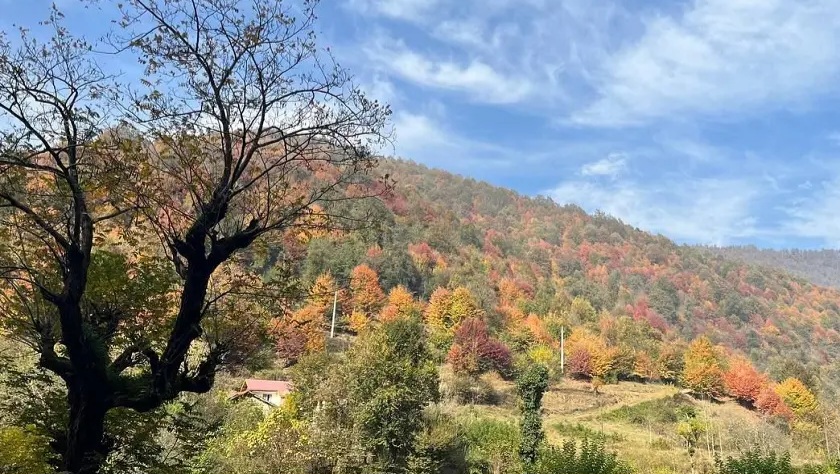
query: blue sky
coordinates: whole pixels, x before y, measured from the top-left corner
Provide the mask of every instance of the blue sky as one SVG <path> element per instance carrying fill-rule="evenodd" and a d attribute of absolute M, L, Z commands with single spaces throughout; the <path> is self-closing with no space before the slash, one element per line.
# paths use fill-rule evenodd
<path fill-rule="evenodd" d="M 323 0 L 320 11 L 320 39 L 372 95 L 393 104 L 396 137 L 392 154 L 515 189 L 528 195 L 545 194 L 561 203 L 574 202 L 591 211 L 600 209 L 630 224 L 686 243 L 753 244 L 764 247 L 840 248 L 840 0 L 488 0 Z M 33 2 L 0 1 L 5 6 L 1 25 L 32 20 Z M 61 7 L 74 8 L 74 1 L 62 0 Z"/>

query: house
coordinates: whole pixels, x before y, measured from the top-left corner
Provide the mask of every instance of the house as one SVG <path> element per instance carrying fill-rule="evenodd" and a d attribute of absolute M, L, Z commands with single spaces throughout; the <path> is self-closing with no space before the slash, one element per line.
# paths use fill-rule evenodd
<path fill-rule="evenodd" d="M 258 400 L 268 406 L 276 407 L 281 405 L 286 396 L 292 391 L 293 387 L 292 383 L 288 381 L 281 381 L 254 379 L 246 379 L 241 389 L 233 395 L 232 399 L 238 399 L 248 397 Z"/>

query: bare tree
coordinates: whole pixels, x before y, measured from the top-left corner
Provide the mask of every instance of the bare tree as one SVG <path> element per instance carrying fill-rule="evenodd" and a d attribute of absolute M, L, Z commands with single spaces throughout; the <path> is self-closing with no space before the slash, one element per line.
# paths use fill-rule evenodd
<path fill-rule="evenodd" d="M 102 58 L 61 26 L 61 15 L 55 11 L 47 23 L 55 32 L 49 44 L 39 44 L 24 33 L 17 46 L 0 42 L 0 235 L 0 277 L 6 297 L 18 300 L 14 311 L 8 304 L 2 317 L 15 320 L 26 340 L 40 353 L 40 364 L 65 380 L 70 410 L 62 467 L 73 473 L 96 473 L 108 452 L 103 441 L 105 414 L 119 406 L 147 412 L 185 392 L 208 392 L 216 372 L 231 354 L 232 340 L 210 335 L 208 315 L 218 310 L 220 299 L 244 293 L 232 290 L 210 293 L 223 268 L 244 250 L 296 228 L 335 227 L 365 220 L 342 212 L 342 201 L 380 194 L 388 185 L 371 186 L 370 172 L 377 163 L 369 149 L 387 142 L 388 107 L 365 97 L 342 67 L 316 45 L 313 31 L 316 2 L 213 0 L 130 0 L 120 6 L 120 31 L 107 38 L 116 56 L 137 56 L 146 74 L 136 83 L 117 85 L 96 63 Z M 126 241 L 166 258 L 177 277 L 177 297 L 160 339 L 140 331 L 129 337 L 113 337 L 125 324 L 127 311 L 118 304 L 96 305 L 88 297 L 92 261 L 101 249 L 100 235 L 117 228 Z"/>

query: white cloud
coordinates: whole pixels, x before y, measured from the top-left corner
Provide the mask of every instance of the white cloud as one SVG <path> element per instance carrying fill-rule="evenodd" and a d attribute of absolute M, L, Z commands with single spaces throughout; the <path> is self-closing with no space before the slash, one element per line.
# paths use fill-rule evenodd
<path fill-rule="evenodd" d="M 754 112 L 758 109 L 798 106 L 833 88 L 840 74 L 840 50 L 832 46 L 840 42 L 840 0 L 791 1 L 785 0 L 697 0 L 679 17 L 658 16 L 648 21 L 640 38 L 632 44 L 624 46 L 604 63 L 595 83 L 598 98 L 572 116 L 572 121 L 583 124 L 614 126 L 645 123 L 657 119 L 675 119 L 690 114 L 720 118 Z"/>
<path fill-rule="evenodd" d="M 421 162 L 427 165 L 445 168 L 454 172 L 464 172 L 473 169 L 477 166 L 502 168 L 511 166 L 515 161 L 512 157 L 517 154 L 514 150 L 461 136 L 454 132 L 452 126 L 446 123 L 439 105 L 433 104 L 430 113 L 398 112 L 395 117 L 396 151 L 397 156 Z"/>
<path fill-rule="evenodd" d="M 614 179 L 626 169 L 627 163 L 626 155 L 619 153 L 614 153 L 607 156 L 607 157 L 597 161 L 585 164 L 581 169 L 581 174 L 584 176 L 606 176 Z"/>
<path fill-rule="evenodd" d="M 472 59 L 464 63 L 460 63 L 450 60 L 441 60 L 431 59 L 409 49 L 399 42 L 394 47 L 384 46 L 385 40 L 380 40 L 377 44 L 366 49 L 367 57 L 392 74 L 420 85 L 463 92 L 481 102 L 504 104 L 516 102 L 531 93 L 533 87 L 529 80 L 523 77 L 509 76 L 499 72 L 486 63 L 478 59 Z"/>
<path fill-rule="evenodd" d="M 568 181 L 545 193 L 559 203 L 574 203 L 591 212 L 599 210 L 619 218 L 627 223 L 645 230 L 662 234 L 679 241 L 723 245 L 742 237 L 756 236 L 759 232 L 750 209 L 759 192 L 759 187 L 747 180 L 707 178 L 682 182 L 677 185 L 666 183 L 658 186 L 650 183 L 614 182 L 610 184 L 589 182 L 585 180 Z"/>
<path fill-rule="evenodd" d="M 840 209 L 840 177 L 824 181 L 817 186 L 807 181 L 807 186 L 800 188 L 804 190 L 812 191 L 810 195 L 799 199 L 791 205 L 783 209 L 789 217 L 788 221 L 783 224 L 782 231 L 789 235 L 817 239 L 834 248 L 840 248 L 840 219 L 838 219 L 838 209 Z"/>
<path fill-rule="evenodd" d="M 368 14 L 379 15 L 407 21 L 418 21 L 437 8 L 438 0 L 350 0 L 347 5 L 350 9 L 363 14 Z"/>

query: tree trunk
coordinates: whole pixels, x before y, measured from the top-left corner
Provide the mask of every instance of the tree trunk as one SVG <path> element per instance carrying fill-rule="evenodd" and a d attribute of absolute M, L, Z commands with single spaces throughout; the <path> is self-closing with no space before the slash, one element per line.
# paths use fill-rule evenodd
<path fill-rule="evenodd" d="M 102 392 L 103 387 L 91 386 L 89 381 L 72 383 L 69 387 L 68 399 L 70 410 L 70 416 L 67 431 L 67 444 L 63 462 L 65 471 L 75 474 L 96 474 L 107 456 L 107 450 L 103 442 L 105 417 L 109 408 L 107 400 Z"/>

